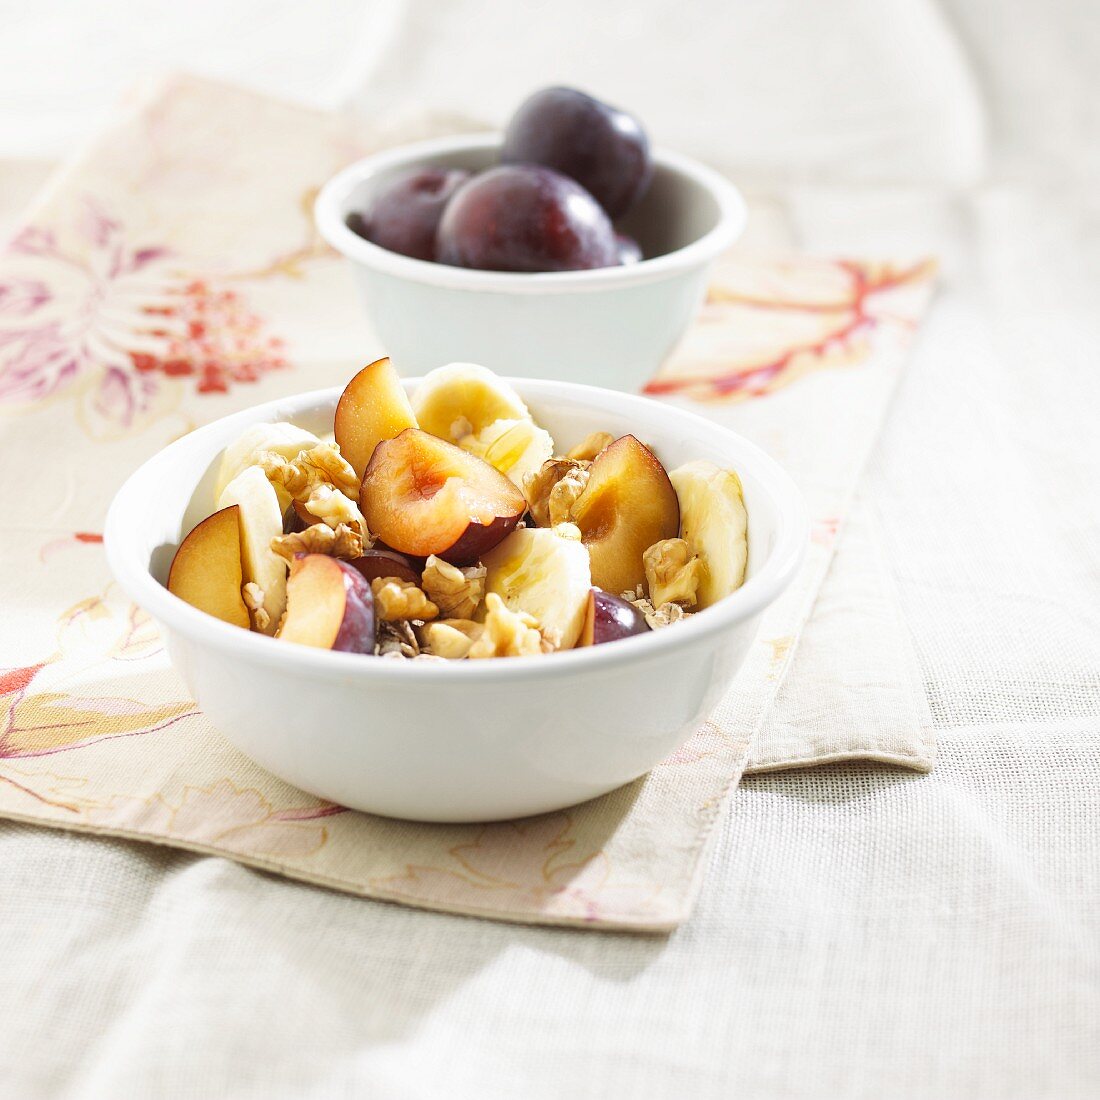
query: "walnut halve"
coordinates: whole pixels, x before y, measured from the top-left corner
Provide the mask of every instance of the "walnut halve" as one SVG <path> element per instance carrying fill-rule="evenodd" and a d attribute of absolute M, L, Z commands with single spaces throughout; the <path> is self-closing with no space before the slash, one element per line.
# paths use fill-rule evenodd
<path fill-rule="evenodd" d="M 525 480 L 524 491 L 530 513 L 536 524 L 541 527 L 553 526 L 569 520 L 573 504 L 583 491 L 588 479 L 588 463 L 567 459 L 550 459 Z"/>
<path fill-rule="evenodd" d="M 482 565 L 459 568 L 433 555 L 428 557 L 422 576 L 422 587 L 442 615 L 459 619 L 470 619 L 480 604 L 485 592 L 486 567 Z"/>
<path fill-rule="evenodd" d="M 524 612 L 512 612 L 497 593 L 489 593 L 486 598 L 487 611 L 483 631 L 470 648 L 468 655 L 470 659 L 535 655 L 544 653 L 543 641 L 536 619 Z"/>
<path fill-rule="evenodd" d="M 439 609 L 418 586 L 411 582 L 391 577 L 377 577 L 371 583 L 376 615 L 380 620 L 390 622 L 413 620 L 423 621 L 436 618 L 439 613 Z"/>
<path fill-rule="evenodd" d="M 656 608 L 668 603 L 676 603 L 686 607 L 693 607 L 697 601 L 697 591 L 702 578 L 702 560 L 693 554 L 688 543 L 679 537 L 657 541 L 643 553 L 643 561 L 648 587 L 650 601 Z"/>
<path fill-rule="evenodd" d="M 324 523 L 317 523 L 301 531 L 272 538 L 271 550 L 288 562 L 292 562 L 297 554 L 316 553 L 350 561 L 361 557 L 363 552 L 363 539 L 361 534 L 346 524 L 339 524 L 335 529 Z"/>

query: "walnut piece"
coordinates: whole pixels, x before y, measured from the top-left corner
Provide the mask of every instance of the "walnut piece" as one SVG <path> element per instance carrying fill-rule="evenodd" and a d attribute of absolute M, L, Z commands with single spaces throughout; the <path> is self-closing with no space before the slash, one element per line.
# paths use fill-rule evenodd
<path fill-rule="evenodd" d="M 266 632 L 271 622 L 269 614 L 264 607 L 265 592 L 256 582 L 247 582 L 242 587 L 242 597 L 249 613 L 252 629 L 261 632 Z"/>
<path fill-rule="evenodd" d="M 685 540 L 678 538 L 659 540 L 642 554 L 650 600 L 656 608 L 671 602 L 687 607 L 693 607 L 697 601 L 697 590 L 702 578 L 702 560 L 691 552 L 691 548 Z"/>
<path fill-rule="evenodd" d="M 468 653 L 469 659 L 534 655 L 544 653 L 542 636 L 538 628 L 537 620 L 525 613 L 511 611 L 497 593 L 489 593 L 486 597 L 487 612 L 482 633 L 474 642 Z"/>
<path fill-rule="evenodd" d="M 356 502 L 341 491 L 326 483 L 322 483 L 313 488 L 304 503 L 305 509 L 330 527 L 336 529 L 341 523 L 359 532 L 365 540 L 368 536 L 366 522 Z"/>
<path fill-rule="evenodd" d="M 317 523 L 300 532 L 274 537 L 271 543 L 271 550 L 289 563 L 298 554 L 318 553 L 349 561 L 363 555 L 363 540 L 361 535 L 346 524 L 340 524 L 334 529 L 323 523 Z"/>
<path fill-rule="evenodd" d="M 524 490 L 531 516 L 539 527 L 553 526 L 569 520 L 573 504 L 583 491 L 588 479 L 588 463 L 567 459 L 550 459 L 543 463 L 540 469 L 525 479 Z"/>
<path fill-rule="evenodd" d="M 434 619 L 439 613 L 439 609 L 418 586 L 411 582 L 391 577 L 377 577 L 371 583 L 376 615 L 380 620 L 391 622 L 407 620 L 423 620 Z"/>
<path fill-rule="evenodd" d="M 433 555 L 427 559 L 422 577 L 422 586 L 431 601 L 437 605 L 440 614 L 461 619 L 470 619 L 480 604 L 485 592 L 486 568 L 480 564 L 460 569 Z"/>
<path fill-rule="evenodd" d="M 548 509 L 550 525 L 554 528 L 571 520 L 573 506 L 586 487 L 589 477 L 589 471 L 587 467 L 576 466 L 554 485 L 549 496 Z"/>
<path fill-rule="evenodd" d="M 467 618 L 445 619 L 427 623 L 419 632 L 422 646 L 434 655 L 448 659 L 461 659 L 466 657 L 474 643 L 484 630 L 483 625 Z"/>
<path fill-rule="evenodd" d="M 569 451 L 566 457 L 571 460 L 590 461 L 594 460 L 600 452 L 613 442 L 615 438 L 610 432 L 593 432 L 588 435 L 585 440 Z"/>
<path fill-rule="evenodd" d="M 300 451 L 294 460 L 288 460 L 276 452 L 264 452 L 257 461 L 273 484 L 283 487 L 292 498 L 304 502 L 318 485 L 328 484 L 351 498 L 358 495 L 359 481 L 351 465 L 344 459 L 335 443 L 320 443 L 311 448 Z"/>

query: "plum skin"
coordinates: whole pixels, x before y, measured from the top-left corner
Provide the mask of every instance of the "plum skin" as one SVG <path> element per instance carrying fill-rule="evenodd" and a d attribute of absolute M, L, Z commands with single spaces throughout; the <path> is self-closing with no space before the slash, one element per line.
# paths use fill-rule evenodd
<path fill-rule="evenodd" d="M 389 251 L 427 261 L 434 261 L 436 231 L 446 205 L 453 194 L 470 175 L 466 169 L 429 167 L 406 170 L 394 176 L 372 196 L 365 207 L 348 215 L 346 223 L 354 233 Z"/>
<path fill-rule="evenodd" d="M 611 222 L 596 200 L 579 184 L 549 167 L 527 164 L 511 164 L 488 169 L 469 179 L 457 190 L 444 211 L 436 237 L 436 257 L 439 262 L 464 268 L 531 273 L 591 269 L 620 265 L 619 248 Z"/>
<path fill-rule="evenodd" d="M 647 632 L 651 629 L 643 613 L 629 602 L 602 589 L 594 588 L 590 591 L 584 626 L 578 646 L 603 644 Z"/>
<path fill-rule="evenodd" d="M 345 563 L 358 571 L 368 583 L 378 578 L 393 578 L 420 585 L 422 568 L 418 570 L 413 562 L 405 555 L 393 550 L 375 548 L 364 551 L 361 557 Z"/>
<path fill-rule="evenodd" d="M 344 614 L 336 637 L 331 648 L 336 651 L 372 654 L 377 632 L 377 625 L 371 584 L 359 572 L 343 561 L 337 561 L 344 576 L 345 596 Z"/>
<path fill-rule="evenodd" d="M 577 89 L 558 86 L 538 90 L 519 106 L 506 128 L 501 157 L 503 163 L 528 162 L 552 167 L 576 180 L 596 198 L 613 221 L 619 218 L 643 196 L 653 174 L 647 135 L 636 118 Z"/>

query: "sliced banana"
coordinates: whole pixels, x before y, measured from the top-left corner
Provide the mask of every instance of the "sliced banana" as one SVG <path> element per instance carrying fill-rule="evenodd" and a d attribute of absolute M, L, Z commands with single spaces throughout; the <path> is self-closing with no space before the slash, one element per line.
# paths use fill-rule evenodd
<path fill-rule="evenodd" d="M 744 580 L 748 558 L 747 517 L 740 479 L 734 471 L 723 469 L 708 461 L 696 460 L 684 464 L 669 474 L 680 504 L 681 537 L 702 562 L 696 609 L 708 607 L 740 587 Z"/>
<path fill-rule="evenodd" d="M 240 437 L 226 448 L 217 475 L 214 494 L 216 500 L 220 498 L 228 484 L 244 470 L 258 461 L 260 455 L 265 452 L 275 452 L 289 461 L 297 457 L 300 451 L 317 445 L 320 441 L 315 435 L 290 423 L 255 424 L 244 431 Z"/>
<path fill-rule="evenodd" d="M 235 505 L 239 506 L 244 581 L 256 583 L 263 591 L 263 607 L 270 619 L 270 625 L 265 632 L 273 635 L 286 607 L 286 562 L 271 550 L 271 540 L 282 534 L 282 517 L 276 492 L 261 468 L 257 466 L 249 466 L 239 473 L 225 488 L 218 500 L 218 509 Z"/>
<path fill-rule="evenodd" d="M 554 442 L 550 434 L 527 419 L 499 419 L 490 424 L 477 434 L 464 436 L 458 440 L 458 446 L 483 459 L 506 476 L 522 490 L 525 477 L 538 471 L 554 452 Z"/>
<path fill-rule="evenodd" d="M 578 640 L 584 621 L 591 581 L 588 549 L 577 539 L 562 536 L 547 528 L 528 528 L 515 531 L 481 559 L 487 568 L 486 591 L 498 594 L 510 610 L 527 612 L 537 620 L 544 637 L 559 649 L 571 649 Z"/>
<path fill-rule="evenodd" d="M 411 398 L 412 408 L 421 429 L 451 442 L 467 435 L 476 435 L 498 419 L 529 420 L 530 414 L 525 404 L 513 388 L 485 367 L 468 363 L 453 363 L 431 371 L 417 386 Z"/>

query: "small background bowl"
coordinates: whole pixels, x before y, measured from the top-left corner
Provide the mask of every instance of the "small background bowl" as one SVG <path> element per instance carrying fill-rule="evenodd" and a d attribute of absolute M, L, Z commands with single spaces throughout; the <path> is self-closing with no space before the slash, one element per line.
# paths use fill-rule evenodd
<path fill-rule="evenodd" d="M 339 388 L 271 402 L 209 424 L 171 444 L 140 467 L 119 491 L 106 519 L 105 540 L 109 563 L 123 590 L 159 623 L 173 663 L 206 716 L 233 744 L 268 770 L 304 790 L 348 807 L 406 819 L 458 822 L 497 820 L 559 809 L 605 793 L 647 772 L 679 746 L 714 707 L 748 651 L 762 610 L 792 581 L 807 543 L 808 525 L 800 494 L 787 475 L 755 445 L 707 420 L 647 399 L 595 388 L 546 381 L 510 380 L 563 451 L 594 431 L 635 432 L 671 467 L 697 457 L 736 469 L 742 478 L 750 522 L 749 576 L 740 590 L 705 612 L 666 629 L 599 646 L 544 656 L 467 662 L 400 661 L 318 650 L 246 632 L 196 610 L 163 588 L 174 550 L 188 530 L 212 511 L 215 471 L 223 448 L 252 423 L 291 420 L 317 433 L 330 432 Z"/>
<path fill-rule="evenodd" d="M 742 233 L 746 208 L 738 190 L 717 173 L 686 157 L 655 150 L 653 182 L 641 202 L 618 225 L 638 239 L 648 259 L 630 266 L 585 271 L 529 274 L 476 271 L 412 259 L 373 245 L 346 227 L 347 214 L 362 208 L 372 191 L 398 172 L 421 165 L 482 169 L 498 162 L 501 136 L 489 134 L 448 138 L 409 145 L 360 160 L 329 180 L 317 199 L 314 215 L 326 241 L 351 261 L 365 308 L 384 347 L 402 373 L 423 372 L 452 361 L 476 362 L 503 374 L 551 377 L 636 390 L 652 377 L 684 332 L 703 300 L 710 265 Z"/>

